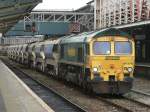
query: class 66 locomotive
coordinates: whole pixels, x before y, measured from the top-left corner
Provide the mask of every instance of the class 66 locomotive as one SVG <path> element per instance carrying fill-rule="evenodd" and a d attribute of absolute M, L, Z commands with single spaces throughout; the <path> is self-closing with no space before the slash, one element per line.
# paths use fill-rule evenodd
<path fill-rule="evenodd" d="M 41 46 L 41 49 L 38 54 L 42 54 L 42 57 L 35 54 L 35 59 L 31 61 L 34 62 L 34 66 L 39 69 L 61 79 L 77 84 L 83 88 L 87 91 L 93 91 L 97 93 L 104 94 L 124 94 L 130 91 L 132 87 L 133 80 L 133 76 L 135 61 L 135 51 L 134 47 L 135 47 L 133 38 L 127 34 L 117 29 L 113 28 L 110 28 L 102 30 L 82 33 L 82 34 L 66 36 L 59 39 L 58 40 L 48 41 L 40 43 L 33 43 L 39 45 L 35 45 L 35 50 L 36 52 L 36 46 Z M 32 63 L 28 62 L 30 65 Z M 30 43 L 29 49 L 31 45 Z M 27 59 L 30 60 L 32 59 Z"/>

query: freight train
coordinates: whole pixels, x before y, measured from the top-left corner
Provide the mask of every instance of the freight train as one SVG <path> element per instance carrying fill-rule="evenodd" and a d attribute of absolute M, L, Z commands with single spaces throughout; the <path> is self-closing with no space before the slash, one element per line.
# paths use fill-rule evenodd
<path fill-rule="evenodd" d="M 135 61 L 135 51 L 134 46 L 135 48 L 134 40 L 131 36 L 126 33 L 114 28 L 109 28 L 103 30 L 81 33 L 81 34 L 65 36 L 61 38 L 54 40 L 50 40 L 22 45 L 18 45 L 10 46 L 7 49 L 9 58 L 16 61 L 27 65 L 31 67 L 47 73 L 56 77 L 64 80 L 78 85 L 82 87 L 87 91 L 93 91 L 97 93 L 104 94 L 124 94 L 130 91 L 132 87 L 133 80 L 133 76 Z"/>

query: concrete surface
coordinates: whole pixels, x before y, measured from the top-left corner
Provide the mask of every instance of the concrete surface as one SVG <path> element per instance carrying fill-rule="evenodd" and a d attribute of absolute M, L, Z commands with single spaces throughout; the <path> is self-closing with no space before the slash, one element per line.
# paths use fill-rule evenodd
<path fill-rule="evenodd" d="M 25 85 L 8 67 L 2 63 L 1 59 L 0 61 L 0 112 L 53 112 L 53 110 L 39 98 L 36 94 L 32 92 L 32 90 Z"/>

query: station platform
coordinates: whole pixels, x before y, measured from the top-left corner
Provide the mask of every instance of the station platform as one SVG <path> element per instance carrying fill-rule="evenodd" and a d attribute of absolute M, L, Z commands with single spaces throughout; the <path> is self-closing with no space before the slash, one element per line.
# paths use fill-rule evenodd
<path fill-rule="evenodd" d="M 148 67 L 149 68 L 150 67 L 150 63 L 136 63 L 136 66 L 139 67 Z"/>
<path fill-rule="evenodd" d="M 8 68 L 0 59 L 0 112 L 55 112 L 45 103 L 28 87 Z"/>

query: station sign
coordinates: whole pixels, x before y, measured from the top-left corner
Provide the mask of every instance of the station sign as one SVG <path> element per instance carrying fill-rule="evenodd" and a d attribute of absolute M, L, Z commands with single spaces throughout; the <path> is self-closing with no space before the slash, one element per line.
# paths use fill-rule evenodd
<path fill-rule="evenodd" d="M 70 31 L 68 32 L 73 33 L 79 33 L 81 31 L 80 24 L 81 23 L 75 22 L 71 23 L 70 24 L 70 29 L 69 27 Z"/>

